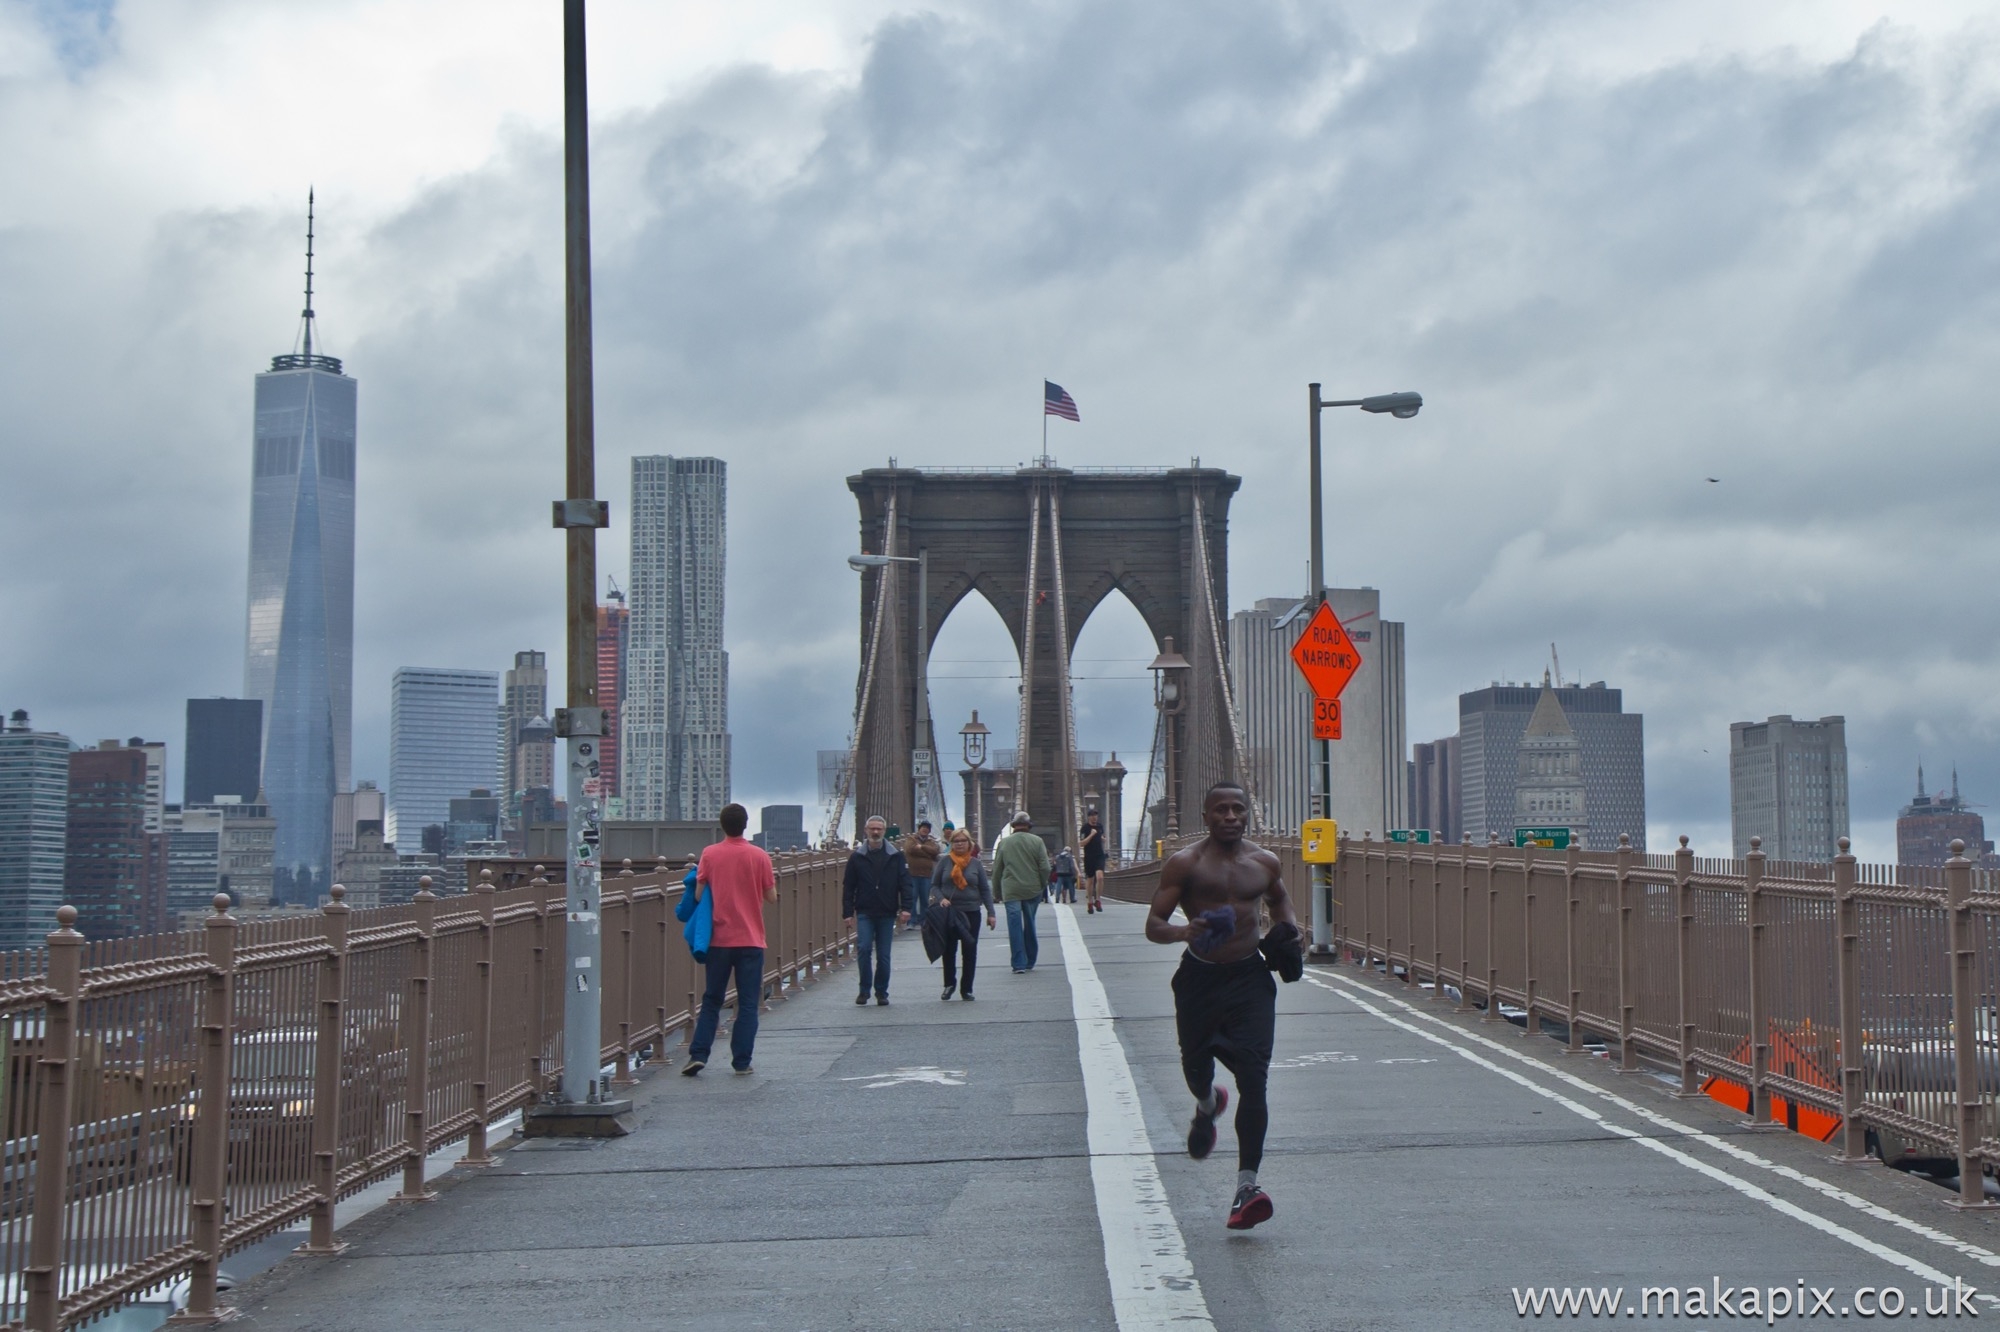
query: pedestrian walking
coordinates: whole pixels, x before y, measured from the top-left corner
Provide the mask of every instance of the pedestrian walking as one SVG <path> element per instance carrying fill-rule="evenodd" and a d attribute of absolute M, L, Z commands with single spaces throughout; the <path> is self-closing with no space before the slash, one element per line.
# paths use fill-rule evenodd
<path fill-rule="evenodd" d="M 1080 832 L 1080 842 L 1087 914 L 1102 911 L 1102 884 L 1107 861 L 1106 842 L 1099 812 L 1090 808 Z"/>
<path fill-rule="evenodd" d="M 1157 943 L 1185 945 L 1172 982 L 1176 1027 L 1184 1079 L 1197 1104 L 1187 1135 L 1187 1152 L 1195 1161 L 1207 1158 L 1216 1143 L 1216 1121 L 1230 1101 L 1228 1090 L 1214 1083 L 1218 1061 L 1235 1076 L 1238 1106 L 1234 1121 L 1239 1151 L 1239 1172 L 1226 1226 L 1237 1231 L 1253 1227 L 1274 1215 L 1274 1205 L 1257 1180 L 1268 1124 L 1267 1081 L 1275 1034 L 1275 969 L 1289 980 L 1297 979 L 1303 966 L 1303 943 L 1277 857 L 1246 839 L 1248 795 L 1235 783 L 1220 783 L 1208 790 L 1202 807 L 1207 837 L 1167 859 L 1144 927 L 1147 938 Z M 1270 935 L 1259 938 L 1258 909 L 1267 908 L 1274 922 Z M 1186 917 L 1185 925 L 1170 922 L 1176 908 Z"/>
<path fill-rule="evenodd" d="M 855 921 L 859 984 L 856 1005 L 866 1005 L 872 987 L 877 1006 L 887 1006 L 891 965 L 891 948 L 898 916 L 909 917 L 905 907 L 910 889 L 910 874 L 904 853 L 886 838 L 887 821 L 880 815 L 870 817 L 864 825 L 865 839 L 851 853 L 845 869 L 842 896 L 842 919 Z"/>
<path fill-rule="evenodd" d="M 913 889 L 907 904 L 910 916 L 906 929 L 920 928 L 922 914 L 930 900 L 931 879 L 939 859 L 944 853 L 944 847 L 933 834 L 930 820 L 919 820 L 914 833 L 901 841 L 900 846 L 908 863 Z"/>
<path fill-rule="evenodd" d="M 766 941 L 763 905 L 779 899 L 769 854 L 743 837 L 749 817 L 746 807 L 733 803 L 724 806 L 718 818 L 724 839 L 703 849 L 692 890 L 709 907 L 710 931 L 705 960 L 705 988 L 682 1074 L 691 1077 L 701 1072 L 710 1056 L 725 992 L 733 979 L 736 990 L 736 1014 L 730 1037 L 732 1067 L 738 1075 L 749 1075 L 758 1027 Z"/>
<path fill-rule="evenodd" d="M 987 871 L 968 832 L 957 830 L 950 834 L 950 849 L 931 880 L 930 901 L 949 911 L 959 913 L 963 927 L 944 931 L 942 1000 L 949 1001 L 955 989 L 963 1001 L 972 1001 L 981 910 L 988 930 L 996 926 L 995 909 Z"/>
<path fill-rule="evenodd" d="M 1056 884 L 1056 901 L 1066 903 L 1074 903 L 1076 899 L 1077 867 L 1076 859 L 1069 847 L 1065 846 L 1058 853 L 1054 861 L 1054 872 Z"/>
<path fill-rule="evenodd" d="M 1010 823 L 1010 831 L 999 843 L 995 854 L 994 873 L 1007 915 L 1013 973 L 1022 974 L 1033 969 L 1037 958 L 1036 914 L 1050 878 L 1050 860 L 1045 842 L 1031 831 L 1033 822 L 1025 810 L 1016 812 Z"/>

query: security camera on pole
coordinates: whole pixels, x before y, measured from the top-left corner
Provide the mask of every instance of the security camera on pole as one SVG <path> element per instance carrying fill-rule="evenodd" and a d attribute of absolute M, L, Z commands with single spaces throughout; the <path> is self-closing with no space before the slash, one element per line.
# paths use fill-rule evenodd
<path fill-rule="evenodd" d="M 632 1131 L 631 1100 L 611 1098 L 600 1076 L 602 982 L 600 877 L 603 710 L 597 698 L 595 533 L 609 524 L 607 503 L 595 498 L 584 0 L 564 0 L 566 269 L 566 495 L 554 503 L 554 526 L 564 531 L 566 548 L 567 707 L 557 710 L 554 730 L 565 742 L 567 817 L 563 1065 L 560 1091 L 524 1112 L 525 1136 L 621 1136 Z"/>
<path fill-rule="evenodd" d="M 1339 696 L 1360 666 L 1360 653 L 1328 603 L 1324 559 L 1323 488 L 1321 458 L 1321 413 L 1327 407 L 1357 407 L 1366 412 L 1408 419 L 1415 417 L 1424 403 L 1421 393 L 1405 391 L 1348 400 L 1322 400 L 1320 383 L 1309 384 L 1310 599 L 1316 608 L 1292 650 L 1293 659 L 1313 691 L 1313 726 L 1314 750 L 1311 817 L 1301 832 L 1305 858 L 1313 867 L 1313 954 L 1324 956 L 1332 950 L 1332 866 L 1337 850 L 1338 828 L 1332 816 L 1332 743 L 1341 736 Z"/>

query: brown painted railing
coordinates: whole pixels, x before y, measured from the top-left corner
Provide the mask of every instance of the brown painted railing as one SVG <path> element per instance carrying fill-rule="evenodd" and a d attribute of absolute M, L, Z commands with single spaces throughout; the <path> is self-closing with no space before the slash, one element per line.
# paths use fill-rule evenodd
<path fill-rule="evenodd" d="M 488 1161 L 488 1126 L 550 1090 L 561 1070 L 562 889 L 540 880 L 500 892 L 487 880 L 467 894 L 357 912 L 336 899 L 316 914 L 241 923 L 219 909 L 197 933 L 86 942 L 66 906 L 45 948 L 0 956 L 0 1128 L 0 1328 L 50 1332 L 92 1319 L 169 1280 L 190 1276 L 189 1311 L 198 1316 L 214 1306 L 216 1267 L 227 1254 L 305 1218 L 311 1225 L 306 1252 L 334 1253 L 337 1202 L 399 1172 L 405 1199 L 422 1199 L 425 1157 L 463 1139 L 469 1164 Z M 603 880 L 604 975 L 601 1065 L 628 1082 L 645 1050 L 661 1056 L 668 1038 L 688 1035 L 701 984 L 675 916 L 685 864 L 634 873 L 629 862 Z M 775 856 L 780 900 L 767 907 L 766 1000 L 775 1002 L 848 954 L 852 934 L 838 914 L 842 856 L 801 853 Z"/>
<path fill-rule="evenodd" d="M 1484 1006 L 1486 1021 L 1519 1018 L 1532 1033 L 1546 1020 L 1566 1028 L 1569 1049 L 1600 1038 L 1625 1072 L 1649 1062 L 1677 1072 L 1682 1094 L 1695 1095 L 1719 1078 L 1754 1122 L 1824 1128 L 1847 1161 L 1865 1159 L 1867 1135 L 1958 1161 L 1962 1203 L 1983 1203 L 1982 1174 L 2000 1171 L 2000 875 L 1957 857 L 1945 868 L 1861 865 L 1845 850 L 1830 864 L 1772 862 L 1755 849 L 1743 860 L 1697 859 L 1686 845 L 1667 855 L 1486 846 L 1389 843 L 1343 836 L 1334 878 L 1333 938 L 1340 954 L 1462 1009 Z M 1106 877 L 1107 896 L 1144 904 L 1157 888 L 1160 861 L 1131 865 Z M 1280 855 L 1303 924 L 1312 896 L 1295 839 L 1258 839 Z"/>

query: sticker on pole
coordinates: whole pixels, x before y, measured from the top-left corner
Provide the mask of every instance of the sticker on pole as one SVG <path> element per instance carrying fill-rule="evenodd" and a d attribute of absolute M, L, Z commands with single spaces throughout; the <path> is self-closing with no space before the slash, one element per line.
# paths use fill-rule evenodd
<path fill-rule="evenodd" d="M 1336 700 L 1362 664 L 1360 653 L 1328 603 L 1322 602 L 1293 646 L 1290 655 L 1317 699 Z M 1319 723 L 1316 716 L 1316 734 Z"/>
<path fill-rule="evenodd" d="M 1314 697 L 1312 704 L 1313 726 L 1313 738 L 1321 740 L 1341 740 L 1341 706 L 1338 698 Z"/>

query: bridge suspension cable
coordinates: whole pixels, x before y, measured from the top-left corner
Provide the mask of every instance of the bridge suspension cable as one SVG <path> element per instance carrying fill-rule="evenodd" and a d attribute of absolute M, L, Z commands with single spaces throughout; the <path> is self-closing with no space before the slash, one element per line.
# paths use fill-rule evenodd
<path fill-rule="evenodd" d="M 836 781 L 835 798 L 821 841 L 837 837 L 852 790 L 876 670 L 887 607 L 893 598 L 897 565 L 891 562 L 880 568 L 875 588 L 875 600 L 866 659 L 857 697 L 847 760 Z M 898 497 L 892 489 L 886 511 L 882 541 L 883 554 L 894 555 Z"/>
<path fill-rule="evenodd" d="M 1030 484 L 1031 524 L 1026 584 L 1021 659 L 1021 675 L 1014 788 L 1017 809 L 1027 808 L 1026 775 L 1030 765 L 1029 746 L 1035 646 L 1035 626 L 1041 531 L 1042 485 L 1037 481 Z M 1011 818 L 1011 812 L 1003 811 L 1003 818 Z"/>
<path fill-rule="evenodd" d="M 1079 794 L 1074 708 L 1070 671 L 1070 641 L 1068 633 L 1059 492 L 1052 484 L 1048 496 L 1052 559 L 1054 576 L 1057 682 L 1060 704 L 1061 786 L 1059 797 L 1066 821 L 1059 845 L 1067 845 L 1070 837 L 1082 824 Z"/>
<path fill-rule="evenodd" d="M 1261 829 L 1262 820 L 1244 745 L 1236 701 L 1229 675 L 1210 572 L 1210 563 L 1201 490 L 1196 486 L 1192 495 L 1198 585 L 1207 620 L 1211 646 L 1219 678 L 1236 771 L 1235 778 L 1245 787 L 1251 830 Z"/>

